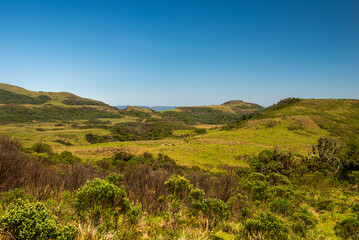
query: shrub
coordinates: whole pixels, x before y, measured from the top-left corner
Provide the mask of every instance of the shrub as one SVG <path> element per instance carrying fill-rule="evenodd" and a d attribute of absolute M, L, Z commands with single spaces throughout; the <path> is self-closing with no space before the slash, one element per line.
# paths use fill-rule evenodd
<path fill-rule="evenodd" d="M 333 200 L 325 197 L 320 196 L 317 200 L 316 205 L 316 206 L 318 210 L 324 210 L 329 211 L 333 209 L 334 207 L 334 205 Z"/>
<path fill-rule="evenodd" d="M 198 134 L 198 135 L 202 134 L 206 134 L 207 132 L 208 131 L 204 128 L 196 128 L 193 132 L 195 133 L 193 134 Z"/>
<path fill-rule="evenodd" d="M 74 145 L 70 142 L 65 140 L 60 139 L 56 139 L 58 140 L 53 141 L 59 143 L 66 146 L 70 146 Z"/>
<path fill-rule="evenodd" d="M 261 212 L 253 219 L 249 219 L 244 222 L 244 228 L 242 232 L 243 237 L 247 239 L 270 239 L 281 240 L 288 239 L 288 228 L 283 221 L 283 220 L 273 213 L 269 212 Z"/>
<path fill-rule="evenodd" d="M 81 162 L 81 159 L 75 156 L 70 152 L 69 151 L 66 151 L 62 152 L 62 153 L 58 155 L 57 159 L 56 159 L 58 163 L 68 164 L 72 164 L 76 162 Z"/>
<path fill-rule="evenodd" d="M 6 192 L 2 192 L 0 196 L 1 196 L 0 201 L 1 204 L 5 205 L 13 203 L 20 201 L 36 202 L 36 198 L 30 194 L 26 193 L 24 190 L 17 188 L 14 189 L 10 189 L 10 190 Z"/>
<path fill-rule="evenodd" d="M 341 238 L 342 239 L 348 240 L 353 239 L 351 240 L 358 239 L 359 239 L 359 221 L 358 216 L 350 216 L 342 220 L 337 222 L 334 228 L 334 231 L 336 236 Z"/>
<path fill-rule="evenodd" d="M 190 195 L 189 193 L 190 198 L 196 201 L 198 201 L 202 202 L 204 200 L 205 194 L 203 190 L 201 189 L 196 188 L 196 189 L 191 190 Z"/>
<path fill-rule="evenodd" d="M 286 215 L 290 213 L 292 209 L 292 208 L 291 204 L 288 199 L 279 197 L 275 199 L 270 203 L 270 207 L 271 211 L 282 214 Z"/>
<path fill-rule="evenodd" d="M 130 223 L 131 224 L 133 225 L 137 223 L 139 219 L 143 212 L 142 211 L 142 205 L 138 205 L 136 206 L 130 207 L 126 214 Z"/>
<path fill-rule="evenodd" d="M 248 175 L 248 179 L 243 182 L 242 183 L 245 190 L 249 193 L 252 198 L 252 200 L 257 200 L 262 201 L 268 199 L 269 195 L 270 185 L 266 180 L 266 178 L 263 174 L 259 173 L 252 173 Z"/>
<path fill-rule="evenodd" d="M 189 194 L 193 188 L 193 186 L 194 185 L 190 184 L 190 181 L 179 175 L 173 175 L 169 180 L 165 182 L 165 185 L 168 192 L 169 193 L 174 197 L 182 200 L 186 198 Z"/>
<path fill-rule="evenodd" d="M 127 162 L 133 158 L 134 158 L 134 155 L 130 154 L 131 153 L 124 152 L 120 151 L 122 152 L 118 152 L 114 154 L 113 158 L 115 161 L 115 162 L 119 161 L 123 161 Z"/>
<path fill-rule="evenodd" d="M 76 194 L 75 204 L 75 208 L 81 213 L 88 213 L 91 219 L 97 224 L 101 217 L 106 217 L 115 216 L 115 224 L 117 224 L 118 213 L 123 212 L 123 213 L 127 212 L 130 207 L 130 203 L 125 190 L 124 186 L 119 187 L 115 185 L 109 181 L 96 178 L 92 181 L 87 181 L 85 185 L 78 190 Z M 109 179 L 113 180 L 114 176 Z"/>
<path fill-rule="evenodd" d="M 50 154 L 52 153 L 52 149 L 50 145 L 40 142 L 38 142 L 34 144 L 31 148 L 31 150 L 35 151 L 37 153 L 46 153 Z"/>
<path fill-rule="evenodd" d="M 293 214 L 292 219 L 293 223 L 292 228 L 293 231 L 298 234 L 302 237 L 305 238 L 309 229 L 315 228 L 315 227 L 318 222 L 318 221 L 314 215 L 310 212 L 306 206 L 301 206 L 300 211 L 297 212 Z"/>
<path fill-rule="evenodd" d="M 51 239 L 58 239 L 63 240 L 68 239 L 68 240 L 77 238 L 78 230 L 74 226 L 70 225 L 61 226 L 56 218 L 45 206 L 45 205 L 39 202 L 31 203 L 23 201 L 11 206 L 6 214 L 1 217 L 0 222 L 1 231 L 11 238 L 21 240 Z"/>
<path fill-rule="evenodd" d="M 120 187 L 124 179 L 124 176 L 121 174 L 111 173 L 113 174 L 108 175 L 106 179 L 108 182 L 114 184 L 116 186 Z"/>
<path fill-rule="evenodd" d="M 212 229 L 221 221 L 228 219 L 230 215 L 230 213 L 228 205 L 224 202 L 218 199 L 206 198 L 201 205 L 202 207 L 202 211 L 204 216 L 208 221 L 208 227 L 210 230 Z"/>

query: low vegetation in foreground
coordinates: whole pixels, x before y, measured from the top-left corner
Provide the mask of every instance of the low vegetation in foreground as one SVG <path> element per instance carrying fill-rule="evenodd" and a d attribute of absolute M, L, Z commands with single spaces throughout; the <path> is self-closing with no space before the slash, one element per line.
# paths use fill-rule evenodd
<path fill-rule="evenodd" d="M 16 139 L 6 136 L 0 136 L 0 231 L 3 239 L 359 239 L 359 201 L 357 189 L 359 178 L 359 149 L 358 142 L 353 140 L 344 145 L 330 137 L 320 138 L 309 156 L 295 155 L 288 151 L 265 150 L 248 160 L 248 167 L 236 167 L 222 166 L 222 171 L 216 173 L 196 167 L 178 166 L 174 160 L 163 154 L 155 156 L 149 153 L 137 155 L 119 151 L 110 157 L 93 162 L 86 162 L 69 152 L 54 153 L 50 145 L 39 142 L 30 147 L 22 147 Z"/>

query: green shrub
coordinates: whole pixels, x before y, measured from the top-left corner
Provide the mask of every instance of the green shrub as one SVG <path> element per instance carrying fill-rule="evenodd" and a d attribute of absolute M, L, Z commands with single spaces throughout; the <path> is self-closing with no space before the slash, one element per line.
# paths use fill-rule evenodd
<path fill-rule="evenodd" d="M 52 147 L 51 146 L 40 141 L 40 142 L 35 143 L 31 148 L 31 150 L 35 151 L 37 153 L 45 153 L 50 154 L 54 151 L 52 151 Z"/>
<path fill-rule="evenodd" d="M 242 182 L 243 186 L 243 187 L 250 195 L 253 201 L 257 201 L 255 200 L 262 201 L 267 200 L 269 196 L 270 184 L 266 181 L 266 177 L 263 174 L 259 173 L 252 173 L 248 175 L 248 179 L 247 179 Z"/>
<path fill-rule="evenodd" d="M 114 184 L 116 186 L 120 187 L 124 179 L 124 176 L 121 174 L 111 173 L 113 174 L 108 175 L 106 179 L 106 181 L 108 181 L 110 183 Z"/>
<path fill-rule="evenodd" d="M 8 212 L 0 218 L 0 228 L 3 233 L 11 238 L 21 240 L 51 239 L 58 239 L 62 240 L 68 239 L 68 240 L 77 238 L 78 230 L 74 226 L 70 225 L 61 226 L 56 218 L 45 206 L 45 205 L 39 202 L 31 203 L 23 201 L 10 206 Z"/>
<path fill-rule="evenodd" d="M 291 204 L 288 199 L 279 197 L 275 199 L 269 205 L 272 212 L 281 213 L 279 214 L 287 215 L 291 213 L 292 209 L 292 208 Z"/>
<path fill-rule="evenodd" d="M 118 152 L 114 154 L 113 158 L 115 161 L 115 162 L 119 161 L 123 161 L 128 162 L 130 160 L 135 157 L 135 156 L 129 153 L 125 152 Z"/>
<path fill-rule="evenodd" d="M 190 198 L 196 201 L 202 202 L 204 200 L 205 194 L 203 190 L 201 189 L 196 188 L 196 189 L 191 190 L 190 195 L 189 193 Z"/>
<path fill-rule="evenodd" d="M 193 132 L 195 133 L 193 134 L 198 134 L 198 135 L 202 134 L 206 134 L 207 132 L 208 131 L 204 128 L 196 128 Z"/>
<path fill-rule="evenodd" d="M 65 140 L 60 139 L 56 139 L 58 140 L 53 141 L 59 143 L 66 146 L 70 146 L 74 145 L 70 142 Z"/>
<path fill-rule="evenodd" d="M 15 203 L 19 201 L 23 201 L 34 202 L 36 201 L 36 198 L 30 194 L 26 193 L 24 190 L 17 188 L 13 189 L 10 189 L 10 190 L 6 192 L 2 192 L 0 196 L 0 203 L 3 205 L 7 205 L 13 203 Z"/>
<path fill-rule="evenodd" d="M 293 231 L 298 234 L 302 237 L 305 238 L 307 235 L 309 229 L 311 229 L 315 228 L 315 227 L 318 222 L 318 221 L 314 215 L 309 211 L 307 206 L 301 206 L 300 211 L 297 212 L 293 214 L 292 219 L 293 223 L 292 228 Z"/>
<path fill-rule="evenodd" d="M 142 211 L 142 206 L 140 205 L 136 205 L 138 206 L 129 207 L 131 208 L 127 211 L 126 216 L 127 216 L 130 223 L 131 224 L 133 225 L 137 223 L 139 219 L 143 212 Z"/>
<path fill-rule="evenodd" d="M 334 205 L 333 200 L 325 197 L 320 196 L 317 200 L 316 202 L 316 206 L 319 211 L 323 210 L 328 211 L 332 210 L 334 207 Z"/>
<path fill-rule="evenodd" d="M 186 198 L 189 194 L 193 188 L 193 186 L 194 185 L 190 184 L 190 181 L 179 175 L 173 175 L 169 180 L 164 183 L 167 190 L 169 194 L 170 194 L 174 197 L 182 200 Z"/>
<path fill-rule="evenodd" d="M 115 225 L 117 224 L 118 213 L 126 213 L 130 208 L 130 203 L 125 190 L 124 186 L 119 187 L 115 185 L 109 181 L 95 178 L 93 181 L 87 181 L 86 184 L 77 191 L 75 201 L 75 207 L 80 214 L 89 214 L 89 216 L 94 223 L 98 223 L 101 217 L 105 218 L 109 218 L 114 217 Z M 112 177 L 109 178 L 112 180 Z"/>
<path fill-rule="evenodd" d="M 342 220 L 337 222 L 334 228 L 334 231 L 336 236 L 346 240 L 352 240 L 359 239 L 359 220 L 358 216 L 350 216 Z"/>
<path fill-rule="evenodd" d="M 213 229 L 220 221 L 226 220 L 229 218 L 230 214 L 229 208 L 227 204 L 221 200 L 217 199 L 208 198 L 203 201 L 201 205 L 202 207 L 202 211 L 204 216 L 208 221 L 208 227 L 209 229 Z"/>
<path fill-rule="evenodd" d="M 242 231 L 242 236 L 246 239 L 268 239 L 281 240 L 288 239 L 288 228 L 281 218 L 273 213 L 269 212 L 261 212 L 253 219 L 249 219 L 244 222 L 244 228 Z"/>
<path fill-rule="evenodd" d="M 359 200 L 356 201 L 356 202 L 351 205 L 351 209 L 353 213 L 354 212 L 359 213 Z"/>
<path fill-rule="evenodd" d="M 81 159 L 75 156 L 70 152 L 69 151 L 65 151 L 61 153 L 56 157 L 56 159 L 57 163 L 70 164 L 72 164 L 76 162 L 81 162 Z"/>

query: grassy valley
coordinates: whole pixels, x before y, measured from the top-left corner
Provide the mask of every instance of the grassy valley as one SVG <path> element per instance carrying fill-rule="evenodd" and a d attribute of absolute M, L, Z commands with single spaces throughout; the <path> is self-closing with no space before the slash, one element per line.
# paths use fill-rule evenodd
<path fill-rule="evenodd" d="M 0 84 L 0 235 L 5 239 L 53 239 L 321 239 L 359 239 L 359 197 L 358 193 L 359 169 L 359 100 L 345 99 L 285 99 L 266 109 L 256 104 L 239 101 L 230 101 L 216 106 L 180 107 L 172 110 L 157 112 L 146 108 L 130 107 L 120 110 L 98 101 L 82 98 L 69 93 L 34 92 L 6 84 Z M 19 227 L 25 222 L 33 224 L 32 231 Z"/>

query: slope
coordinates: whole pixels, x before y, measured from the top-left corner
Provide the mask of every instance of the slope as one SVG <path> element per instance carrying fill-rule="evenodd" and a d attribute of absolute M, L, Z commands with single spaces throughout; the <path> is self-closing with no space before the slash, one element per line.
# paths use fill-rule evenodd
<path fill-rule="evenodd" d="M 2 90 L 2 96 L 6 94 L 9 95 L 9 98 L 18 98 L 25 101 L 20 101 L 19 104 L 40 104 L 38 103 L 32 103 L 35 102 L 28 99 L 38 99 L 40 95 L 43 99 L 47 99 L 47 101 L 42 102 L 42 104 L 46 103 L 56 105 L 86 105 L 105 106 L 109 106 L 102 102 L 77 96 L 71 93 L 65 92 L 53 92 L 33 91 L 27 90 L 23 88 L 16 86 L 4 83 L 0 83 L 0 90 Z M 6 104 L 10 102 L 5 101 L 4 97 L 3 97 L 0 97 L 0 103 Z M 25 98 L 28 100 L 26 102 Z"/>
<path fill-rule="evenodd" d="M 357 138 L 359 133 L 359 100 L 349 99 L 302 99 L 291 98 L 282 100 L 276 104 L 258 113 L 254 114 L 235 123 L 229 125 L 224 129 L 230 129 L 244 127 L 263 125 L 277 125 L 282 122 L 286 124 L 288 130 L 304 134 L 308 134 L 318 129 L 328 131 L 329 135 L 345 140 L 352 138 Z"/>
<path fill-rule="evenodd" d="M 196 107 L 179 107 L 175 109 L 167 111 L 164 111 L 160 113 L 161 116 L 179 120 L 184 122 L 188 124 L 194 124 L 198 123 L 207 124 L 225 124 L 233 122 L 241 118 L 241 116 L 255 113 L 264 108 L 256 104 L 248 103 L 238 100 L 227 102 L 221 105 L 204 106 Z"/>
<path fill-rule="evenodd" d="M 63 92 L 42 92 L 30 91 L 23 88 L 3 83 L 0 83 L 0 122 L 15 122 L 38 121 L 47 121 L 66 120 L 81 119 L 104 118 L 122 118 L 124 114 L 119 109 L 110 106 L 102 102 L 77 96 L 71 93 Z"/>

